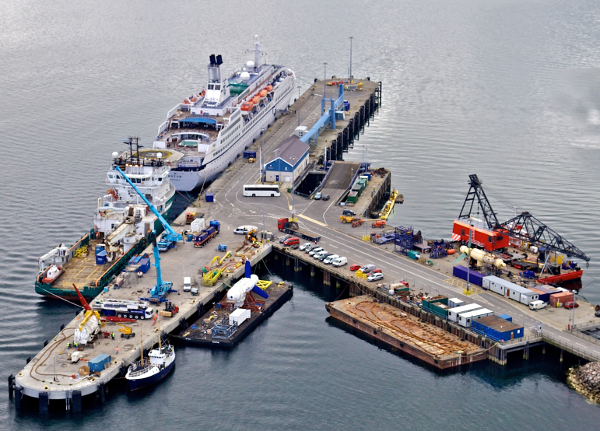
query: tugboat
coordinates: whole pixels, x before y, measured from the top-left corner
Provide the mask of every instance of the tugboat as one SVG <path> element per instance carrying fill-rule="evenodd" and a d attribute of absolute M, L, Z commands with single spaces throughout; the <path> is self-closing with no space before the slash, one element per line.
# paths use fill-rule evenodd
<path fill-rule="evenodd" d="M 142 340 L 141 357 L 139 361 L 129 367 L 128 371 L 125 378 L 128 382 L 130 391 L 137 390 L 157 383 L 169 374 L 173 370 L 175 362 L 175 350 L 171 344 L 167 344 L 166 346 L 162 346 L 161 340 L 162 336 L 159 327 L 159 342 L 158 349 L 153 349 L 148 353 L 148 357 L 144 359 L 143 350 L 143 337 Z"/>

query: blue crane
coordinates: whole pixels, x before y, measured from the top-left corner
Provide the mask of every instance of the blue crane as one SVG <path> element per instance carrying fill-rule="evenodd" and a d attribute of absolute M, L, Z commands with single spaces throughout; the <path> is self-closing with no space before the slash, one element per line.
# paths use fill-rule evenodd
<path fill-rule="evenodd" d="M 175 290 L 172 290 L 173 282 L 163 281 L 161 272 L 159 252 L 156 240 L 156 232 L 153 231 L 154 235 L 153 240 L 153 252 L 155 260 L 154 266 L 157 268 L 157 282 L 153 289 L 151 289 L 151 298 L 140 298 L 152 302 L 166 302 L 165 298 L 168 293 Z M 174 231 L 168 223 L 158 211 L 137 188 L 122 170 L 117 165 L 113 168 L 123 176 L 123 177 L 142 199 L 156 216 L 162 224 L 165 230 L 167 240 L 175 242 L 182 241 L 182 235 Z"/>

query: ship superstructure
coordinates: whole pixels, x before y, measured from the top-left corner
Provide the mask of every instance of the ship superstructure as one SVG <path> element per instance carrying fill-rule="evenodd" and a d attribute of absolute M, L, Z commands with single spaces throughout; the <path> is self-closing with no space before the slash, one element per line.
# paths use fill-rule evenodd
<path fill-rule="evenodd" d="M 221 55 L 211 55 L 208 67 L 208 82 L 203 90 L 187 98 L 168 112 L 166 121 L 158 128 L 158 135 L 153 145 L 156 150 L 173 148 L 185 154 L 181 160 L 172 164 L 169 174 L 170 180 L 177 190 L 189 191 L 214 178 L 231 164 L 241 152 L 255 141 L 289 105 L 291 92 L 294 86 L 295 74 L 284 66 L 261 64 L 261 58 L 267 54 L 260 48 L 259 36 L 255 36 L 254 61 L 248 61 L 244 67 L 236 70 L 227 78 L 223 77 L 222 67 L 223 61 Z"/>

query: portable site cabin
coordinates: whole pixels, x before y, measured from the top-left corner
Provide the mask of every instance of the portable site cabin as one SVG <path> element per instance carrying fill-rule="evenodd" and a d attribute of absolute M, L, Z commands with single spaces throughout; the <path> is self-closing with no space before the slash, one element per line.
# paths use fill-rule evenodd
<path fill-rule="evenodd" d="M 449 320 L 454 322 L 458 322 L 459 317 L 459 314 L 468 312 L 483 308 L 478 304 L 468 304 L 463 306 L 449 309 L 448 312 L 448 318 Z"/>
<path fill-rule="evenodd" d="M 493 314 L 491 310 L 483 308 L 484 309 L 480 309 L 464 313 L 462 313 L 458 316 L 459 318 L 459 325 L 466 327 L 471 327 L 473 321 L 483 317 L 489 316 Z"/>
<path fill-rule="evenodd" d="M 539 297 L 539 293 L 523 287 L 504 279 L 494 276 L 485 276 L 482 281 L 482 287 L 526 305 L 527 305 L 532 301 L 540 299 Z"/>

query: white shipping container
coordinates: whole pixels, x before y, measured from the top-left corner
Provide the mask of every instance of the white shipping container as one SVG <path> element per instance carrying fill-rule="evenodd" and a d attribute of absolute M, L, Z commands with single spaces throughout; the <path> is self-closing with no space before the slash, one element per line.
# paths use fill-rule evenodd
<path fill-rule="evenodd" d="M 448 318 L 449 320 L 454 322 L 458 322 L 458 314 L 463 313 L 483 308 L 478 304 L 468 304 L 460 307 L 452 308 L 448 311 Z"/>
<path fill-rule="evenodd" d="M 464 305 L 465 303 L 464 301 L 457 298 L 450 298 L 448 301 L 448 305 L 450 308 L 454 308 L 459 307 Z"/>
<path fill-rule="evenodd" d="M 495 276 L 485 276 L 482 281 L 482 287 L 486 289 L 490 290 L 501 295 L 505 295 L 505 288 L 515 284 L 511 282 L 500 278 Z"/>
<path fill-rule="evenodd" d="M 248 309 L 237 308 L 239 309 L 234 310 L 229 316 L 229 324 L 232 325 L 236 322 L 239 327 L 246 319 L 250 319 L 251 315 L 251 311 Z"/>
<path fill-rule="evenodd" d="M 205 219 L 203 218 L 197 218 L 191 222 L 191 228 L 192 232 L 200 232 L 200 231 L 205 229 L 206 227 Z"/>
<path fill-rule="evenodd" d="M 481 309 L 468 312 L 459 314 L 459 325 L 466 327 L 471 327 L 472 321 L 484 317 L 494 314 L 491 310 L 487 309 Z"/>
<path fill-rule="evenodd" d="M 534 301 L 539 300 L 539 294 L 532 291 L 530 292 L 532 293 L 521 293 L 520 302 L 526 305 L 529 305 L 529 303 Z"/>

